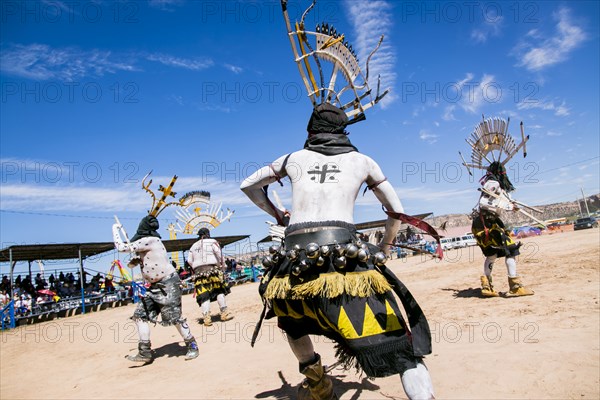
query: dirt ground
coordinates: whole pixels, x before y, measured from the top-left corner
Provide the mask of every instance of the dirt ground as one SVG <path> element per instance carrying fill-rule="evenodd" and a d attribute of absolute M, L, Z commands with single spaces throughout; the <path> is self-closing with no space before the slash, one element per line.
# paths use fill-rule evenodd
<path fill-rule="evenodd" d="M 536 295 L 522 298 L 480 298 L 478 289 L 483 257 L 477 247 L 448 252 L 444 261 L 418 256 L 392 261 L 388 264 L 412 291 L 428 317 L 433 335 L 433 353 L 426 358 L 438 399 L 598 399 L 600 395 L 600 340 L 599 299 L 600 229 L 562 232 L 523 239 L 522 255 L 518 258 L 518 271 Z M 152 329 L 152 341 L 157 357 L 153 364 L 137 368 L 123 357 L 136 351 L 137 339 L 134 325 L 128 318 L 134 311 L 133 305 L 22 327 L 0 334 L 0 399 L 294 399 L 297 386 L 303 378 L 284 338 L 273 320 L 266 321 L 254 349 L 249 344 L 261 308 L 256 282 L 235 287 L 227 298 L 235 319 L 224 323 L 218 321 L 216 303 L 212 305 L 214 324 L 207 329 L 199 323 L 200 310 L 191 294 L 184 296 L 184 312 L 200 345 L 200 357 L 184 362 L 185 349 L 175 328 L 157 326 Z M 334 369 L 332 373 L 336 392 L 343 399 L 406 399 L 398 376 L 369 380 L 350 371 Z M 314 338 L 316 348 L 326 364 L 334 363 L 333 344 L 322 338 Z M 507 290 L 506 269 L 501 261 L 494 269 L 495 287 L 502 291 Z"/>

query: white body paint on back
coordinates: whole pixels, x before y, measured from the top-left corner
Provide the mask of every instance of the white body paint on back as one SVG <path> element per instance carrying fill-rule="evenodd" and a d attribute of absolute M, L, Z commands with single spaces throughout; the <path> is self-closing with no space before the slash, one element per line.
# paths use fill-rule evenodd
<path fill-rule="evenodd" d="M 357 152 L 351 152 L 332 156 L 328 156 L 309 150 L 301 150 L 292 154 L 289 158 L 284 173 L 281 169 L 284 157 L 280 158 L 273 163 L 273 169 L 283 177 L 287 172 L 291 182 L 293 194 L 292 211 L 290 224 L 312 221 L 336 220 L 354 223 L 354 204 L 363 183 L 371 184 L 383 180 L 384 176 L 378 165 L 369 157 Z M 386 200 L 390 209 L 402 212 L 401 202 L 392 190 L 393 195 L 390 194 Z"/>

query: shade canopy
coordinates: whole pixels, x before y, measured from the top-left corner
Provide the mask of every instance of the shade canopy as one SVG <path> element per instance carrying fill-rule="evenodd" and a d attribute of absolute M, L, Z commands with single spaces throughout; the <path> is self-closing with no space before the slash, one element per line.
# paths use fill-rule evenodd
<path fill-rule="evenodd" d="M 51 260 L 78 259 L 81 253 L 81 259 L 83 259 L 116 249 L 113 242 L 100 242 L 96 243 L 79 243 L 45 244 L 16 245 L 5 248 L 0 251 L 0 262 L 7 262 L 11 261 L 16 262 L 20 261 Z M 189 238 L 187 239 L 163 240 L 167 252 L 187 251 L 199 238 Z M 235 236 L 214 237 L 222 247 L 249 237 L 249 235 L 237 235 Z"/>

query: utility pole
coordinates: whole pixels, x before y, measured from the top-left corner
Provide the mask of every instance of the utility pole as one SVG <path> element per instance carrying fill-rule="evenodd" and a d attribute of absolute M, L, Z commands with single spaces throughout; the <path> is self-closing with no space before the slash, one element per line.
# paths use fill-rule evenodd
<path fill-rule="evenodd" d="M 583 198 L 584 203 L 586 208 L 587 216 L 589 217 L 590 214 L 589 209 L 585 195 L 583 191 L 583 188 L 581 188 L 581 190 Z"/>

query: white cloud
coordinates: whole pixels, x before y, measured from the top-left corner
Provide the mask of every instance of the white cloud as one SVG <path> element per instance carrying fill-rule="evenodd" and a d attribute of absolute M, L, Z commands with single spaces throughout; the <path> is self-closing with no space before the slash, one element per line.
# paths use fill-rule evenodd
<path fill-rule="evenodd" d="M 49 80 L 53 79 L 66 80 L 74 80 L 89 76 L 98 77 L 123 71 L 142 71 L 138 65 L 140 57 L 172 67 L 198 71 L 211 67 L 215 63 L 209 58 L 182 58 L 160 53 L 141 55 L 142 54 L 115 55 L 109 51 L 96 49 L 85 50 L 74 47 L 54 48 L 48 45 L 36 43 L 32 44 L 13 44 L 4 49 L 0 58 L 0 70 L 4 73 L 11 75 L 34 80 Z"/>
<path fill-rule="evenodd" d="M 373 56 L 369 64 L 369 83 L 375 94 L 378 76 L 381 76 L 381 90 L 394 87 L 397 76 L 395 69 L 396 55 L 394 50 L 390 45 L 390 35 L 393 23 L 391 11 L 392 7 L 389 2 L 381 0 L 362 2 L 347 0 L 345 3 L 354 33 L 356 38 L 353 45 L 359 59 L 365 63 L 371 51 L 375 49 L 381 35 L 386 35 L 379 49 Z M 391 90 L 381 102 L 383 108 L 391 103 L 397 98 Z"/>
<path fill-rule="evenodd" d="M 1 199 L 3 209 L 15 210 L 62 211 L 93 211 L 144 210 L 150 206 L 149 196 L 144 193 L 136 186 L 136 190 L 131 190 L 127 194 L 127 190 L 112 188 L 102 188 L 59 186 L 46 186 L 23 184 L 11 184 L 2 186 Z M 123 201 L 124 197 L 128 201 Z"/>
<path fill-rule="evenodd" d="M 488 39 L 491 35 L 495 37 L 500 35 L 501 30 L 504 20 L 502 16 L 497 16 L 493 19 L 489 18 L 484 19 L 484 21 L 481 26 L 471 31 L 471 39 L 477 43 L 486 43 Z"/>
<path fill-rule="evenodd" d="M 182 96 L 173 94 L 169 96 L 168 95 L 167 100 L 172 101 L 176 103 L 181 106 L 185 105 L 184 104 L 184 101 Z"/>
<path fill-rule="evenodd" d="M 243 68 L 241 67 L 229 64 L 224 64 L 224 67 L 235 74 L 239 74 L 239 73 L 243 72 Z"/>
<path fill-rule="evenodd" d="M 224 105 L 214 104 L 203 103 L 201 104 L 197 104 L 198 110 L 203 111 L 208 111 L 213 112 L 213 111 L 226 113 L 230 113 L 233 109 L 231 107 L 223 106 Z"/>
<path fill-rule="evenodd" d="M 196 71 L 205 69 L 210 67 L 214 65 L 214 62 L 210 59 L 206 59 L 196 58 L 192 59 L 175 57 L 167 54 L 156 53 L 154 54 L 150 54 L 146 56 L 147 60 L 158 62 L 168 66 L 187 69 Z"/>
<path fill-rule="evenodd" d="M 498 86 L 494 81 L 494 76 L 486 74 L 483 75 L 480 81 L 473 81 L 474 76 L 470 73 L 467 73 L 465 78 L 457 83 L 457 87 L 461 93 L 460 101 L 458 103 L 462 109 L 470 113 L 478 113 L 485 103 L 494 101 L 499 98 Z"/>
<path fill-rule="evenodd" d="M 3 51 L 0 60 L 0 69 L 5 73 L 21 77 L 38 80 L 60 79 L 72 80 L 88 76 L 102 76 L 106 74 L 113 74 L 119 71 L 133 71 L 138 70 L 132 62 L 115 61 L 110 51 L 92 50 L 82 50 L 74 47 L 60 48 L 53 48 L 44 44 L 32 44 L 26 45 L 16 44 L 8 47 L 8 49 Z"/>
<path fill-rule="evenodd" d="M 565 101 L 563 101 L 563 103 L 556 108 L 556 110 L 555 115 L 560 116 L 567 116 L 571 113 L 568 112 L 570 111 L 565 105 Z"/>
<path fill-rule="evenodd" d="M 442 115 L 442 119 L 445 121 L 452 121 L 456 120 L 455 116 L 454 115 L 454 111 L 456 108 L 456 106 L 452 105 L 445 107 L 444 114 Z"/>
<path fill-rule="evenodd" d="M 84 212 L 117 212 L 145 212 L 152 204 L 151 197 L 140 188 L 139 184 L 122 185 L 118 187 L 96 187 L 99 185 L 76 186 L 69 184 L 40 185 L 19 183 L 15 184 L 2 184 L 0 195 L 0 202 L 4 210 L 19 211 L 28 211 L 35 210 L 39 211 Z M 248 204 L 249 200 L 239 189 L 239 179 L 233 180 L 226 180 L 217 175 L 205 177 L 179 177 L 175 189 L 179 196 L 187 192 L 200 189 L 209 191 L 213 200 L 222 203 L 225 208 L 237 205 Z M 157 192 L 159 183 L 166 183 L 170 181 L 171 176 L 152 176 L 154 183 L 151 189 Z"/>
<path fill-rule="evenodd" d="M 434 201 L 451 199 L 455 200 L 459 198 L 465 199 L 469 199 L 473 198 L 473 189 L 461 189 L 432 191 L 431 188 L 423 187 L 408 188 L 402 187 L 395 190 L 401 195 L 401 199 L 425 201 L 429 202 Z"/>
<path fill-rule="evenodd" d="M 534 101 L 530 101 L 517 103 L 517 109 L 521 110 L 538 109 L 549 111 L 553 111 L 556 116 L 560 116 L 562 117 L 570 115 L 570 109 L 566 105 L 566 103 L 563 99 L 562 103 L 558 104 L 551 100 L 543 99 L 545 100 Z"/>
<path fill-rule="evenodd" d="M 420 113 L 424 112 L 426 108 L 425 105 L 420 105 L 413 108 L 412 117 L 417 117 Z"/>
<path fill-rule="evenodd" d="M 438 135 L 430 133 L 426 130 L 422 129 L 419 133 L 419 137 L 420 139 L 429 143 L 432 144 L 436 142 L 437 142 Z"/>
<path fill-rule="evenodd" d="M 531 71 L 539 71 L 553 65 L 567 60 L 572 51 L 578 47 L 585 40 L 587 36 L 583 29 L 572 22 L 570 10 L 566 8 L 562 8 L 553 16 L 557 21 L 555 34 L 551 37 L 547 38 L 543 38 L 537 29 L 530 31 L 527 36 L 532 39 L 539 41 L 538 43 L 522 42 L 515 48 L 514 52 L 519 56 L 520 60 L 517 66 L 523 66 Z"/>

